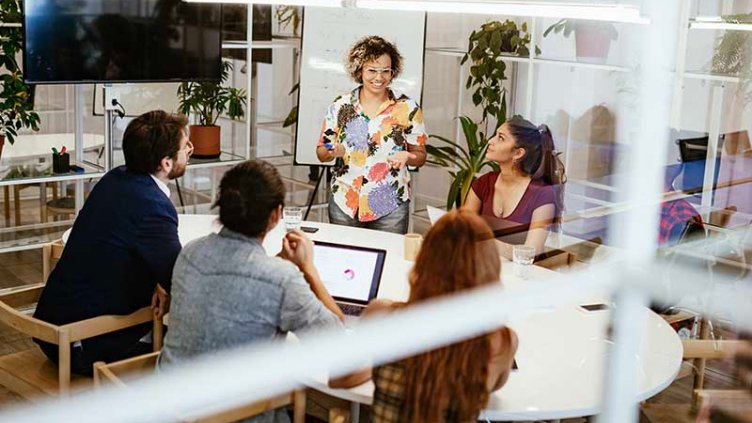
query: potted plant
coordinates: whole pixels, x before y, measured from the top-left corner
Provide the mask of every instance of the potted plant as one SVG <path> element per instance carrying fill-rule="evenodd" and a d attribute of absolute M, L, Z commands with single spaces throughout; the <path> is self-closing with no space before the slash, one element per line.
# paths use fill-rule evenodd
<path fill-rule="evenodd" d="M 226 81 L 232 68 L 231 62 L 223 61 L 222 66 L 220 83 L 212 82 L 184 82 L 178 87 L 179 103 L 179 111 L 184 114 L 194 113 L 197 124 L 190 126 L 191 140 L 194 146 L 193 157 L 203 159 L 218 158 L 221 153 L 221 146 L 220 127 L 215 124 L 221 114 L 226 112 L 231 119 L 236 119 L 244 116 L 243 106 L 247 103 L 245 90 L 231 87 L 224 87 L 220 85 Z"/>
<path fill-rule="evenodd" d="M 0 75 L 0 80 L 2 84 L 0 91 L 0 156 L 6 139 L 13 144 L 18 133 L 22 128 L 30 128 L 35 131 L 39 130 L 40 116 L 33 111 L 32 91 L 23 81 L 23 76 L 16 60 L 16 56 L 22 47 L 22 33 L 20 24 L 22 17 L 20 6 L 17 0 L 0 0 L 0 23 L 4 24 L 0 28 Z"/>
<path fill-rule="evenodd" d="M 583 20 L 562 19 L 552 25 L 544 31 L 543 37 L 548 36 L 552 31 L 557 34 L 562 32 L 564 37 L 568 37 L 573 31 L 575 35 L 576 55 L 578 61 L 594 62 L 603 63 L 607 57 L 610 47 L 610 43 L 618 38 L 618 33 L 613 24 L 606 22 L 591 21 Z"/>
<path fill-rule="evenodd" d="M 748 92 L 749 85 L 752 78 L 752 42 L 752 38 L 749 31 L 730 30 L 726 30 L 719 39 L 712 60 L 711 68 L 713 73 L 728 75 L 735 75 L 739 77 L 738 91 L 743 104 L 746 104 L 752 100 L 752 91 Z M 721 20 L 728 23 L 743 24 L 752 23 L 752 14 L 724 15 Z"/>
<path fill-rule="evenodd" d="M 426 145 L 430 163 L 452 168 L 448 171 L 452 178 L 446 205 L 448 210 L 463 203 L 477 174 L 488 165 L 498 171 L 496 164 L 485 159 L 485 154 L 487 147 L 487 134 L 494 132 L 506 119 L 506 89 L 502 84 L 506 77 L 506 65 L 503 60 L 505 56 L 529 56 L 530 35 L 527 31 L 527 23 L 522 23 L 519 28 L 514 21 L 507 20 L 503 23 L 498 21 L 488 22 L 470 34 L 467 53 L 462 58 L 461 65 L 471 59 L 470 74 L 466 83 L 466 89 L 473 89 L 472 97 L 474 105 L 481 107 L 481 121 L 476 123 L 470 117 L 464 116 L 459 117 L 467 147 L 436 134 L 429 137 L 447 145 L 441 147 Z M 491 121 L 492 117 L 494 121 L 493 132 L 489 131 Z M 541 53 L 536 46 L 536 55 Z"/>

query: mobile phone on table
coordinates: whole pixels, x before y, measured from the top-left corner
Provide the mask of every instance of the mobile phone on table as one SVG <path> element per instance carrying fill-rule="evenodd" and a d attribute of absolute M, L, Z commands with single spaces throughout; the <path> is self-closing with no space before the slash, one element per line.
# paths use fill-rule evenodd
<path fill-rule="evenodd" d="M 585 312 L 589 312 L 600 311 L 609 309 L 609 307 L 607 304 L 599 303 L 598 304 L 594 304 L 580 305 L 579 308 Z"/>
<path fill-rule="evenodd" d="M 301 226 L 301 230 L 306 233 L 316 233 L 319 229 L 320 228 L 313 227 Z"/>

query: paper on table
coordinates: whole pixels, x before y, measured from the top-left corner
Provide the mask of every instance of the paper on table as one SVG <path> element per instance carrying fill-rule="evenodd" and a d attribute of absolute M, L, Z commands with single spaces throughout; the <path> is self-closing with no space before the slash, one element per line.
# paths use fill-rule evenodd
<path fill-rule="evenodd" d="M 429 218 L 430 221 L 432 225 L 437 221 L 445 214 L 447 213 L 445 210 L 441 209 L 428 205 L 427 206 L 427 211 Z"/>

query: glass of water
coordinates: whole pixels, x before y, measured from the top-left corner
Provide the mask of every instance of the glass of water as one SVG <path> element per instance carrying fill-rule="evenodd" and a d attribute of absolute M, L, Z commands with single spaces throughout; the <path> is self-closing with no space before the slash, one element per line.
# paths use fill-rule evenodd
<path fill-rule="evenodd" d="M 303 211 L 301 207 L 294 207 L 284 207 L 283 212 L 283 217 L 285 225 L 285 228 L 287 232 L 301 228 L 302 216 L 302 211 Z"/>
<path fill-rule="evenodd" d="M 526 279 L 529 277 L 530 271 L 530 267 L 533 263 L 535 256 L 535 248 L 531 246 L 521 245 L 513 245 L 513 257 L 514 275 L 521 278 Z"/>

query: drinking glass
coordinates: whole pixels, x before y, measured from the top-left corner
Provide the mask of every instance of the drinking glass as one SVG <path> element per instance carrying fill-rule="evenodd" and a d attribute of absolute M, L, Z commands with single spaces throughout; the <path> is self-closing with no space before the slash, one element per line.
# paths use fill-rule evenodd
<path fill-rule="evenodd" d="M 535 248 L 531 246 L 521 245 L 513 245 L 513 257 L 514 275 L 523 279 L 527 279 L 529 277 L 530 267 L 533 263 L 535 255 Z"/>
<path fill-rule="evenodd" d="M 284 207 L 283 212 L 283 217 L 285 225 L 285 228 L 287 232 L 301 228 L 302 216 L 302 208 L 298 207 Z"/>

